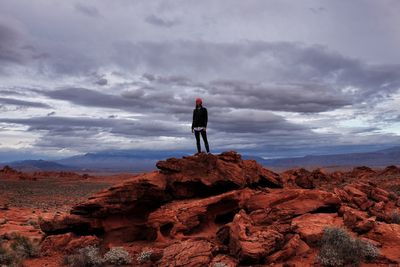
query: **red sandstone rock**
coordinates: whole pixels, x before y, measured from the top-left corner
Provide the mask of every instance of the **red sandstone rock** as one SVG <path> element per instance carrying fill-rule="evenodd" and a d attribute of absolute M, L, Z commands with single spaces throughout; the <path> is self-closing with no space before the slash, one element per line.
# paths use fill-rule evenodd
<path fill-rule="evenodd" d="M 295 232 L 299 234 L 302 239 L 306 241 L 307 244 L 312 246 L 316 244 L 320 239 L 322 237 L 323 231 L 325 227 L 339 227 L 343 226 L 343 219 L 339 217 L 336 213 L 330 214 L 323 213 L 311 214 L 308 213 L 301 216 L 297 217 L 292 220 L 292 226 Z"/>
<path fill-rule="evenodd" d="M 254 226 L 249 216 L 242 210 L 237 214 L 236 214 L 233 221 L 229 227 L 229 244 L 230 254 L 236 258 L 241 262 L 250 263 L 256 263 L 267 256 L 281 248 L 283 244 L 284 239 L 283 235 L 276 231 L 269 228 Z"/>
<path fill-rule="evenodd" d="M 215 246 L 210 242 L 206 240 L 187 240 L 182 242 L 176 243 L 164 249 L 163 256 L 156 266 L 165 267 L 175 266 L 178 267 L 201 267 L 206 266 L 210 263 L 213 258 L 213 254 L 215 254 L 216 250 Z"/>
<path fill-rule="evenodd" d="M 249 189 L 243 189 L 224 193 L 219 195 L 201 199 L 174 201 L 161 207 L 149 215 L 147 225 L 152 228 L 157 230 L 158 240 L 162 240 L 166 237 L 172 238 L 179 233 L 184 234 L 188 234 L 199 228 L 209 228 L 215 236 L 216 227 L 231 222 L 235 214 L 242 208 L 243 208 L 246 201 L 254 192 Z"/>
<path fill-rule="evenodd" d="M 342 216 L 344 221 L 344 224 L 355 232 L 360 233 L 365 233 L 369 231 L 374 228 L 375 224 L 375 218 L 373 217 L 369 217 L 367 213 L 365 212 L 359 211 L 349 207 L 344 206 L 343 205 L 339 211 L 339 212 Z"/>
<path fill-rule="evenodd" d="M 295 234 L 282 249 L 268 257 L 268 262 L 283 262 L 295 256 L 298 256 L 303 254 L 310 250 L 310 248 L 305 242 L 301 240 L 300 236 L 297 234 Z"/>
<path fill-rule="evenodd" d="M 310 189 L 315 188 L 312 173 L 306 170 L 307 169 L 300 168 L 302 169 L 291 170 L 287 171 L 282 174 L 282 176 L 285 182 L 285 184 L 292 185 L 296 185 L 301 188 L 305 188 Z"/>
<path fill-rule="evenodd" d="M 378 202 L 382 201 L 384 202 L 388 202 L 389 193 L 386 191 L 380 188 L 373 188 L 370 193 L 370 198 L 375 201 Z"/>
<path fill-rule="evenodd" d="M 41 253 L 44 255 L 50 255 L 55 252 L 62 252 L 68 254 L 74 253 L 77 249 L 82 248 L 88 246 L 97 246 L 101 244 L 101 240 L 95 236 L 77 236 L 71 233 L 67 233 L 65 234 L 55 235 L 47 237 L 41 244 Z"/>
<path fill-rule="evenodd" d="M 359 179 L 363 179 L 367 178 L 367 179 L 371 177 L 376 174 L 376 172 L 370 168 L 365 166 L 360 166 L 362 167 L 357 167 L 352 170 L 351 175 Z"/>
<path fill-rule="evenodd" d="M 206 195 L 214 192 L 219 193 L 234 189 L 245 188 L 243 187 L 255 184 L 260 184 L 271 187 L 283 187 L 279 175 L 265 169 L 252 160 L 242 160 L 240 155 L 234 152 L 226 152 L 219 155 L 204 154 L 204 153 L 195 156 L 191 156 L 180 159 L 172 158 L 165 161 L 158 161 L 157 166 L 160 170 L 160 174 L 165 175 L 170 193 L 176 198 L 188 198 L 200 195 Z"/>
<path fill-rule="evenodd" d="M 400 168 L 396 167 L 398 166 L 390 165 L 392 166 L 388 166 L 383 170 L 379 173 L 379 175 L 386 176 L 399 176 L 400 174 Z"/>
<path fill-rule="evenodd" d="M 394 263 L 400 264 L 400 224 L 395 224 L 377 223 L 374 229 L 367 234 L 368 238 L 377 242 L 381 244 L 380 253 L 387 259 L 391 262 Z"/>
<path fill-rule="evenodd" d="M 296 216 L 310 212 L 316 212 L 319 210 L 330 210 L 330 212 L 336 212 L 340 206 L 340 199 L 335 195 L 326 191 L 318 190 L 294 189 L 278 189 L 269 193 L 259 192 L 250 197 L 246 205 L 248 210 L 251 211 L 250 216 L 257 224 L 270 224 L 277 221 L 284 222 Z"/>

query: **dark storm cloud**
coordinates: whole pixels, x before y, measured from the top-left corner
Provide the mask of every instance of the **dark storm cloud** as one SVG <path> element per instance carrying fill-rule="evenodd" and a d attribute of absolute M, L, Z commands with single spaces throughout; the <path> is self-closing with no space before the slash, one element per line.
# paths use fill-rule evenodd
<path fill-rule="evenodd" d="M 148 87 L 125 91 L 118 95 L 107 94 L 92 90 L 83 88 L 66 88 L 50 91 L 41 92 L 46 96 L 54 99 L 63 100 L 82 106 L 87 106 L 118 109 L 141 113 L 165 113 L 179 116 L 186 113 L 192 109 L 193 104 L 193 100 L 196 96 L 201 95 L 209 106 L 215 109 L 216 113 L 220 113 L 219 111 L 224 108 L 241 109 L 250 109 L 284 111 L 305 112 L 320 112 L 334 109 L 351 104 L 350 100 L 325 92 L 317 86 L 312 84 L 300 85 L 296 84 L 268 86 L 259 86 L 232 81 L 213 82 L 209 87 L 209 91 L 205 91 L 198 93 L 194 91 L 187 94 L 183 94 L 178 91 L 163 91 Z"/>
<path fill-rule="evenodd" d="M 96 82 L 95 80 L 95 84 L 103 86 L 108 84 L 108 80 L 104 78 L 102 78 L 98 79 Z"/>
<path fill-rule="evenodd" d="M 22 63 L 24 60 L 24 56 L 18 47 L 19 41 L 20 36 L 18 31 L 10 26 L 11 25 L 5 24 L 0 22 L 0 62 L 17 63 Z"/>
<path fill-rule="evenodd" d="M 393 93 L 399 88 L 400 80 L 400 67 L 396 65 L 370 65 L 360 60 L 349 58 L 329 50 L 322 46 L 307 46 L 303 44 L 284 42 L 277 42 L 273 43 L 263 42 L 215 43 L 182 41 L 161 43 L 149 42 L 132 43 L 128 42 L 116 44 L 116 53 L 113 59 L 126 68 L 134 70 L 143 70 L 148 73 L 157 74 L 164 76 L 178 76 L 195 81 L 232 80 L 250 84 L 255 84 L 277 82 L 304 84 L 302 91 L 294 89 L 291 93 L 300 96 L 307 91 L 307 84 L 318 84 L 325 97 L 335 97 L 337 102 L 361 101 L 380 96 L 385 93 Z M 353 87 L 358 90 L 353 94 L 344 94 L 341 90 L 346 87 Z M 314 93 L 316 89 L 310 88 L 310 94 Z"/>
<path fill-rule="evenodd" d="M 300 112 L 311 113 L 332 110 L 352 104 L 352 99 L 343 94 L 339 93 L 328 85 L 311 83 L 283 83 L 267 85 L 259 84 L 254 84 L 237 81 L 217 81 L 210 84 L 210 98 L 209 103 L 212 105 L 230 106 L 236 108 L 249 108 L 267 110 Z"/>
<path fill-rule="evenodd" d="M 148 16 L 145 19 L 146 22 L 152 25 L 160 27 L 164 27 L 169 28 L 180 24 L 180 21 L 175 19 L 165 19 L 160 17 L 153 14 Z"/>
<path fill-rule="evenodd" d="M 131 104 L 150 107 L 154 99 L 161 98 L 178 111 L 179 107 L 175 105 L 173 98 L 169 97 L 161 87 L 168 86 L 189 87 L 193 89 L 191 94 L 183 97 L 182 101 L 188 101 L 200 91 L 206 96 L 217 95 L 210 103 L 224 107 L 268 109 L 272 110 L 314 113 L 332 110 L 353 104 L 365 102 L 373 103 L 396 92 L 400 86 L 400 65 L 371 65 L 359 60 L 346 57 L 321 46 L 308 46 L 301 43 L 249 41 L 233 43 L 219 43 L 187 41 L 161 42 L 126 42 L 115 43 L 111 62 L 119 66 L 124 74 L 130 72 L 141 74 L 150 83 L 145 86 L 155 88 L 155 90 L 142 89 L 124 93 L 123 98 L 111 96 L 110 103 L 101 95 L 94 95 L 89 98 L 70 100 L 75 103 L 90 106 L 121 107 L 127 110 Z M 80 73 L 85 74 L 100 67 L 107 67 L 106 59 L 101 57 L 94 59 L 89 54 L 70 56 L 66 59 L 48 59 L 56 72 L 66 74 Z M 50 93 L 50 97 L 68 99 L 67 92 L 58 92 Z M 98 85 L 108 85 L 110 81 L 100 76 L 94 83 Z M 148 104 L 135 101 L 138 93 L 141 100 L 151 102 Z M 178 88 L 169 94 L 178 95 Z"/>
<path fill-rule="evenodd" d="M 7 98 L 0 97 L 0 105 L 11 105 L 23 107 L 28 107 L 41 108 L 45 108 L 47 109 L 52 107 L 48 105 L 43 103 L 37 102 L 28 101 L 22 100 L 17 99 Z"/>
<path fill-rule="evenodd" d="M 107 94 L 84 88 L 65 88 L 51 91 L 41 91 L 42 94 L 53 99 L 64 100 L 79 105 L 89 107 L 98 107 L 118 109 L 134 112 L 145 113 L 152 113 L 156 112 L 172 114 L 176 113 L 187 112 L 188 109 L 183 108 L 184 106 L 188 106 L 189 102 L 184 103 L 181 101 L 174 100 L 174 93 L 166 92 L 161 92 L 154 90 L 144 89 L 140 89 L 124 92 L 120 95 Z"/>
<path fill-rule="evenodd" d="M 83 14 L 87 16 L 94 17 L 100 17 L 100 14 L 97 8 L 93 6 L 86 5 L 79 3 L 78 3 L 74 6 L 76 10 Z"/>
<path fill-rule="evenodd" d="M 284 132 L 292 132 L 308 131 L 307 127 L 287 122 L 285 118 L 266 111 L 244 110 L 233 110 L 220 113 L 213 114 L 210 124 L 212 128 L 218 131 L 230 133 L 243 133 L 266 134 L 272 134 L 277 131 L 281 134 Z"/>
<path fill-rule="evenodd" d="M 13 67 L 18 66 L 28 65 L 33 62 L 37 62 L 48 58 L 48 53 L 39 50 L 35 47 L 29 43 L 26 35 L 22 33 L 20 27 L 13 25 L 13 22 L 5 20 L 0 17 L 0 73 L 10 75 L 10 73 L 13 73 Z"/>
<path fill-rule="evenodd" d="M 182 131 L 177 127 L 169 123 L 161 121 L 145 119 L 141 120 L 111 119 L 84 117 L 76 118 L 72 117 L 46 116 L 44 117 L 38 117 L 22 119 L 16 119 L 0 118 L 0 122 L 24 125 L 29 127 L 28 131 L 47 131 L 52 135 L 64 136 L 73 135 L 93 135 L 94 133 L 107 132 L 120 135 L 133 136 L 182 136 Z"/>

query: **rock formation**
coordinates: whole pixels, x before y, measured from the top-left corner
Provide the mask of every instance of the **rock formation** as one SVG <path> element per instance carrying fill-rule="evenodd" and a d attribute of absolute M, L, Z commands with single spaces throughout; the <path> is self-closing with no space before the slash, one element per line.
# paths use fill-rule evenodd
<path fill-rule="evenodd" d="M 99 193 L 71 209 L 70 213 L 42 219 L 40 227 L 48 235 L 43 242 L 47 254 L 52 250 L 69 250 L 81 244 L 97 244 L 103 247 L 114 245 L 124 246 L 137 254 L 145 248 L 154 252 L 150 266 L 218 266 L 218 262 L 227 266 L 280 263 L 307 265 L 314 263 L 319 241 L 325 227 L 334 226 L 345 228 L 355 236 L 367 239 L 380 246 L 382 256 L 377 260 L 382 264 L 399 264 L 400 246 L 399 225 L 393 223 L 392 215 L 400 206 L 399 196 L 387 190 L 383 181 L 382 188 L 371 180 L 378 173 L 366 167 L 356 168 L 352 172 L 327 174 L 320 170 L 310 171 L 302 169 L 288 171 L 280 175 L 264 168 L 252 160 L 244 160 L 236 152 L 226 152 L 218 155 L 202 154 L 180 158 L 172 158 L 157 163 L 158 171 L 142 174 Z M 391 166 L 383 174 L 392 176 L 398 171 Z"/>

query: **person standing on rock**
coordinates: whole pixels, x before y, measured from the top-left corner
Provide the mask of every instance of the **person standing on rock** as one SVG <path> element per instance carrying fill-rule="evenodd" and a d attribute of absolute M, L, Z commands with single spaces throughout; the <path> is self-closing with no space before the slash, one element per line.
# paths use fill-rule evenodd
<path fill-rule="evenodd" d="M 210 153 L 206 130 L 207 127 L 208 117 L 207 109 L 206 108 L 202 106 L 202 99 L 198 98 L 195 100 L 196 106 L 193 112 L 193 118 L 192 125 L 191 130 L 192 128 L 192 133 L 194 133 L 196 140 L 197 149 L 198 153 L 201 153 L 200 136 L 201 135 L 204 142 L 204 143 L 207 153 Z"/>

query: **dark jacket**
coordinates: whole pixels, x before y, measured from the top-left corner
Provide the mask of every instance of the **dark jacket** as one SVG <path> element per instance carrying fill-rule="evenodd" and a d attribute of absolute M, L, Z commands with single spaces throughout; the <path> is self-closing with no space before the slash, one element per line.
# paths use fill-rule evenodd
<path fill-rule="evenodd" d="M 196 108 L 193 110 L 193 114 L 192 129 L 196 127 L 207 127 L 208 117 L 207 109 L 201 106 L 201 108 L 200 109 Z"/>

